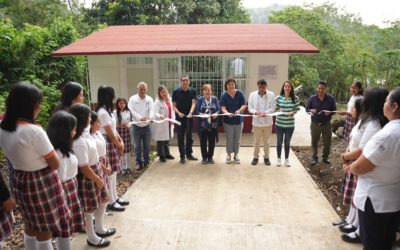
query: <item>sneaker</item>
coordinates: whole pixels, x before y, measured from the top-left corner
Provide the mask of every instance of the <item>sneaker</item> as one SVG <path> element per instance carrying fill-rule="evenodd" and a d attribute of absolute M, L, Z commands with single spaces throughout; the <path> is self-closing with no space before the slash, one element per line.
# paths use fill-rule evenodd
<path fill-rule="evenodd" d="M 202 164 L 207 164 L 207 159 L 205 158 L 202 159 Z"/>
<path fill-rule="evenodd" d="M 253 158 L 253 161 L 252 159 L 251 165 L 255 165 L 258 164 L 258 158 Z"/>
<path fill-rule="evenodd" d="M 231 164 L 232 162 L 231 156 L 229 155 L 227 155 L 226 158 L 226 164 Z"/>
<path fill-rule="evenodd" d="M 234 163 L 236 164 L 240 164 L 240 158 L 239 160 L 238 156 L 234 156 Z"/>
<path fill-rule="evenodd" d="M 318 162 L 318 160 L 316 159 L 312 159 L 310 162 L 311 167 L 312 166 L 315 166 Z"/>
<path fill-rule="evenodd" d="M 166 162 L 166 157 L 159 157 L 160 162 Z"/>
<path fill-rule="evenodd" d="M 331 163 L 329 159 L 324 159 L 323 162 L 325 164 L 330 164 Z"/>
<path fill-rule="evenodd" d="M 215 160 L 214 162 L 213 158 L 209 158 L 208 161 L 209 164 L 215 164 Z"/>
<path fill-rule="evenodd" d="M 184 164 L 185 162 L 185 158 L 181 158 L 180 161 L 181 164 Z"/>
<path fill-rule="evenodd" d="M 291 165 L 288 159 L 285 159 L 285 165 L 286 167 L 290 167 Z"/>
<path fill-rule="evenodd" d="M 281 158 L 277 158 L 277 161 L 276 166 L 280 167 L 281 165 Z"/>
<path fill-rule="evenodd" d="M 271 165 L 271 163 L 269 159 L 270 158 L 264 158 L 264 163 L 267 165 Z"/>

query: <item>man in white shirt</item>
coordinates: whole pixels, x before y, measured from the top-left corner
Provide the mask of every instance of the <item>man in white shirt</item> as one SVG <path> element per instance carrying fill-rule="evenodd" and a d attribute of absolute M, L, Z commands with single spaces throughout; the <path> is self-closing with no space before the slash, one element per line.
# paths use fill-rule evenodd
<path fill-rule="evenodd" d="M 275 112 L 276 106 L 275 96 L 273 92 L 267 90 L 267 83 L 263 78 L 257 82 L 258 90 L 251 93 L 248 100 L 248 111 L 255 116 L 253 116 L 252 124 L 253 128 L 252 130 L 254 138 L 254 157 L 251 163 L 253 165 L 257 165 L 259 155 L 261 139 L 263 139 L 264 149 L 264 163 L 267 165 L 271 165 L 269 158 L 269 139 L 272 133 L 273 120 L 271 116 L 267 116 L 267 114 Z"/>
<path fill-rule="evenodd" d="M 132 113 L 134 122 L 138 122 L 133 125 L 133 132 L 135 144 L 135 148 L 136 162 L 138 169 L 142 168 L 147 167 L 150 161 L 149 154 L 149 147 L 151 135 L 150 134 L 150 121 L 154 118 L 153 109 L 153 98 L 147 95 L 147 85 L 144 81 L 137 84 L 137 94 L 131 97 L 128 103 L 128 107 Z M 143 160 L 142 157 L 142 143 L 143 145 Z"/>

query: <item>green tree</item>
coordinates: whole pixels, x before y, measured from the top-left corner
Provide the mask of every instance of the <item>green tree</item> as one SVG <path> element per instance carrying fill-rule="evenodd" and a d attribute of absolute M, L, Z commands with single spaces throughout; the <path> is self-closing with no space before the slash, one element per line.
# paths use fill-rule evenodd
<path fill-rule="evenodd" d="M 314 91 L 317 80 L 322 79 L 326 80 L 329 84 L 331 92 L 334 96 L 340 99 L 345 95 L 348 89 L 344 87 L 346 78 L 346 68 L 344 52 L 344 37 L 331 25 L 326 22 L 319 13 L 314 12 L 311 10 L 298 7 L 289 7 L 281 11 L 275 12 L 269 19 L 271 23 L 282 23 L 286 24 L 300 35 L 320 49 L 319 55 L 291 55 L 289 59 L 289 77 L 295 82 L 301 83 L 305 88 L 305 93 L 310 94 Z"/>
<path fill-rule="evenodd" d="M 166 24 L 187 23 L 191 24 L 198 23 L 247 23 L 251 21 L 248 13 L 241 4 L 240 0 L 203 0 L 199 1 L 189 0 L 178 0 L 174 1 L 168 0 L 122 0 L 118 1 L 112 0 L 100 0 L 93 3 L 92 8 L 86 10 L 86 20 L 93 25 L 104 23 L 108 25 L 146 24 Z"/>

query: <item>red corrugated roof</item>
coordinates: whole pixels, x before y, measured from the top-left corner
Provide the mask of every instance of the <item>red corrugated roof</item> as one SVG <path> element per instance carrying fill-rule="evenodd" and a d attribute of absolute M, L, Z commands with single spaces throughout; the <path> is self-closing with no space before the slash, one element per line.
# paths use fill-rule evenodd
<path fill-rule="evenodd" d="M 140 25 L 118 26 L 111 26 L 90 35 L 56 51 L 51 54 L 55 56 L 90 55 L 125 54 L 168 54 L 177 53 L 181 54 L 196 53 L 318 53 L 319 49 L 311 44 L 285 25 L 280 24 L 182 24 L 180 25 Z"/>

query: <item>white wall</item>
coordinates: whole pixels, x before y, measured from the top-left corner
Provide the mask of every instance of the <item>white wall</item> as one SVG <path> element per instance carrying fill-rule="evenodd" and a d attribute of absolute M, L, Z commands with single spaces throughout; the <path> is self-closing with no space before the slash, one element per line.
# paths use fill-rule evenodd
<path fill-rule="evenodd" d="M 267 89 L 275 93 L 275 95 L 278 95 L 284 81 L 288 80 L 288 66 L 289 54 L 251 54 L 249 74 L 249 81 L 250 85 L 246 86 L 247 93 L 251 93 L 253 91 L 257 89 L 257 82 L 259 79 L 259 65 L 277 65 L 277 79 L 270 79 L 266 78 L 267 84 L 268 85 Z"/>
<path fill-rule="evenodd" d="M 126 59 L 128 55 L 109 55 L 105 56 L 88 56 L 89 73 L 90 81 L 91 102 L 97 102 L 97 90 L 99 86 L 105 84 L 114 87 L 116 97 L 124 97 L 128 99 L 133 93 L 128 93 L 127 78 L 127 70 Z M 288 64 L 289 54 L 269 54 L 265 53 L 263 54 L 247 54 L 248 62 L 249 81 L 246 87 L 246 93 L 248 94 L 257 89 L 257 80 L 259 80 L 259 66 L 262 65 L 272 66 L 276 65 L 277 72 L 276 79 L 265 78 L 268 84 L 268 89 L 276 94 L 275 95 L 279 94 L 283 82 L 288 79 Z M 157 69 L 156 64 L 157 60 L 153 60 L 154 64 L 154 69 L 153 74 L 156 74 Z M 153 91 L 149 91 L 149 95 L 153 96 Z M 161 55 L 145 55 L 148 56 L 163 56 Z M 178 55 L 170 55 L 173 56 L 180 56 Z M 155 81 L 158 80 L 154 78 Z"/>
<path fill-rule="evenodd" d="M 125 74 L 120 74 L 122 69 L 123 70 L 120 66 L 120 56 L 108 55 L 106 56 L 88 56 L 89 74 L 90 84 L 91 102 L 96 103 L 97 101 L 97 91 L 99 86 L 104 85 L 112 86 L 114 88 L 116 97 L 120 96 L 121 90 L 126 88 L 126 84 L 121 84 L 126 81 L 120 78 Z M 125 71 L 126 76 L 126 70 Z"/>

